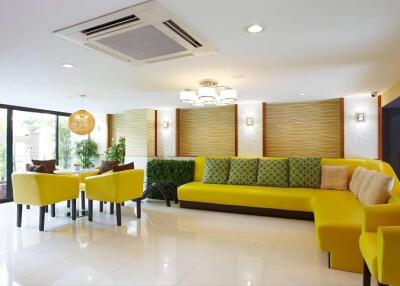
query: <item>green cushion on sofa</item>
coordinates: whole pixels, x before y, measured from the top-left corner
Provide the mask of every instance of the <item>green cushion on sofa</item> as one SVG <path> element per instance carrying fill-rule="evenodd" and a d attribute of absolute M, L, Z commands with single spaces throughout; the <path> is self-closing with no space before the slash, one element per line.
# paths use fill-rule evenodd
<path fill-rule="evenodd" d="M 321 158 L 311 157 L 307 158 L 289 158 L 289 187 L 296 187 L 313 188 L 318 189 L 320 188 L 321 172 Z"/>
<path fill-rule="evenodd" d="M 229 178 L 230 167 L 230 163 L 231 159 L 229 158 L 206 158 L 205 163 L 205 168 L 204 175 L 202 181 L 203 183 L 212 184 L 226 184 Z"/>
<path fill-rule="evenodd" d="M 257 183 L 258 163 L 259 159 L 232 158 L 231 163 L 229 177 L 228 184 L 237 185 L 256 185 Z"/>
<path fill-rule="evenodd" d="M 258 169 L 258 176 L 257 181 L 258 185 L 274 187 L 288 187 L 288 159 L 260 159 Z"/>

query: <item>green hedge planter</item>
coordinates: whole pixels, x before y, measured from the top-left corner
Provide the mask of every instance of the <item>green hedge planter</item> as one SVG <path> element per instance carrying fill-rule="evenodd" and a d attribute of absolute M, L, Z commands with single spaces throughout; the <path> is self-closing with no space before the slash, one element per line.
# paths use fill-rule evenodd
<path fill-rule="evenodd" d="M 147 167 L 147 187 L 149 187 L 152 183 L 161 182 L 173 183 L 178 186 L 185 184 L 194 180 L 194 160 L 166 160 L 156 159 L 148 162 Z M 158 192 L 152 194 L 149 198 L 156 199 L 164 199 Z M 169 199 L 173 199 L 172 197 Z"/>

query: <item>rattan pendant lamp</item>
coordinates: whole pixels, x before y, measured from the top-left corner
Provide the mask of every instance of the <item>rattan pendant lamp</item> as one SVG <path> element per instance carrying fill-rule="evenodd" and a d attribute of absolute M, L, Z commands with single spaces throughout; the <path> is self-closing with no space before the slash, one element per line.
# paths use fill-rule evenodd
<path fill-rule="evenodd" d="M 81 109 L 71 114 L 68 120 L 68 125 L 70 130 L 74 133 L 80 135 L 85 135 L 90 134 L 93 130 L 95 126 L 95 119 L 93 115 L 89 112 L 87 110 Z M 87 95 L 80 95 L 81 101 L 81 103 L 86 96 Z"/>

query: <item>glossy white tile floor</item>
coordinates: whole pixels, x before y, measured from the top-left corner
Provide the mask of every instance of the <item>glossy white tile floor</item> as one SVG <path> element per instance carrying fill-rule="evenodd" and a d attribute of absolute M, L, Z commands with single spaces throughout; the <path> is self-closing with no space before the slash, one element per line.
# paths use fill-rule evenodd
<path fill-rule="evenodd" d="M 0 285 L 84 285 L 88 284 L 107 285 L 240 285 L 362 285 L 362 275 L 327 269 L 327 254 L 323 253 L 316 247 L 313 222 L 181 209 L 177 207 L 168 208 L 161 202 L 149 201 L 143 203 L 141 221 L 134 216 L 134 203 L 128 203 L 122 210 L 122 227 L 116 227 L 115 216 L 105 213 L 99 213 L 97 203 L 94 207 L 94 223 L 89 223 L 86 217 L 77 219 L 76 223 L 65 217 L 66 206 L 57 206 L 57 218 L 46 217 L 45 232 L 38 232 L 38 208 L 23 209 L 23 228 L 16 228 L 16 206 L 12 203 L 0 205 Z"/>

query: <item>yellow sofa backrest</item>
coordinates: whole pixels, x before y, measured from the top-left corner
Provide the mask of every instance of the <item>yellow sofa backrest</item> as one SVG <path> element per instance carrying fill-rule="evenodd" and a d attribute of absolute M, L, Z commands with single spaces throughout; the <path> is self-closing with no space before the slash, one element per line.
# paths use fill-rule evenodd
<path fill-rule="evenodd" d="M 400 182 L 391 166 L 387 163 L 379 160 L 364 159 L 328 158 L 324 158 L 320 161 L 322 165 L 347 165 L 349 170 L 349 179 L 356 168 L 360 166 L 363 167 L 380 172 L 386 175 L 394 177 L 394 186 L 392 190 L 393 198 L 391 198 L 391 202 L 394 201 L 400 201 Z M 195 169 L 194 180 L 197 182 L 201 182 L 203 177 L 204 171 L 205 161 L 206 157 L 200 156 L 195 159 Z M 270 159 L 275 159 L 277 158 L 271 157 L 263 157 Z"/>

